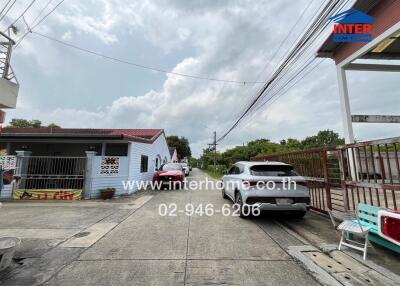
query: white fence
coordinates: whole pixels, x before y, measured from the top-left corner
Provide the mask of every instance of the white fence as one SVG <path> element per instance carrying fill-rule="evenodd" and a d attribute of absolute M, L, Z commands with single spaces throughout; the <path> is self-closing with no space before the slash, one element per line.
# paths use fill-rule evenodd
<path fill-rule="evenodd" d="M 129 180 L 129 157 L 103 156 L 94 156 L 92 157 L 88 157 L 86 168 L 86 172 L 84 188 L 84 198 L 97 198 L 100 196 L 99 191 L 100 189 L 109 188 L 116 188 L 116 197 L 124 194 L 128 194 L 128 190 L 124 190 L 123 181 Z M 6 171 L 10 171 L 14 174 L 20 175 L 17 171 L 18 167 L 17 166 L 18 160 L 22 159 L 17 156 L 0 156 L 0 167 Z M 13 189 L 15 189 L 17 184 L 14 180 L 11 184 L 4 185 L 0 192 L 0 199 L 10 199 L 13 195 Z M 20 160 L 22 163 L 30 161 L 25 159 L 30 157 L 22 157 L 26 160 Z M 19 183 L 24 180 L 22 178 Z M 36 157 L 32 157 L 33 160 Z"/>

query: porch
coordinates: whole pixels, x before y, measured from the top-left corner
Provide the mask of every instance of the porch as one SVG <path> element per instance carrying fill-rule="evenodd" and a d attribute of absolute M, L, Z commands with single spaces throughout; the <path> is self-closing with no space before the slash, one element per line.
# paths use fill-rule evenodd
<path fill-rule="evenodd" d="M 114 188 L 116 197 L 129 193 L 124 188 L 123 181 L 129 180 L 129 169 L 130 161 L 128 156 L 96 156 L 96 151 L 86 151 L 84 157 L 61 156 L 31 156 L 30 151 L 17 151 L 17 156 L 0 156 L 0 165 L 3 170 L 5 179 L 10 180 L 2 186 L 0 193 L 0 199 L 8 199 L 19 200 L 23 199 L 60 200 L 73 200 L 98 198 L 100 195 L 99 190 L 107 188 Z"/>

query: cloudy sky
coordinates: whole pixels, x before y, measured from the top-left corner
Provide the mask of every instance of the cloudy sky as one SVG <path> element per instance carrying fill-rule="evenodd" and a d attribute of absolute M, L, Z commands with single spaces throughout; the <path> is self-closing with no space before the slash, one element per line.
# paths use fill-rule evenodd
<path fill-rule="evenodd" d="M 310 0 L 249 1 L 241 0 L 152 0 L 66 0 L 63 4 L 35 30 L 41 33 L 95 51 L 129 61 L 181 73 L 241 81 L 266 80 L 275 64 L 314 16 L 321 0 L 314 0 L 277 57 L 271 58 Z M 204 81 L 159 73 L 113 62 L 66 47 L 31 33 L 13 53 L 12 64 L 21 85 L 17 110 L 7 111 L 7 119 L 15 118 L 38 119 L 46 124 L 53 122 L 65 127 L 116 128 L 164 128 L 166 133 L 188 137 L 194 154 L 199 155 L 206 144 L 211 142 L 213 129 L 220 134 L 226 130 L 260 86 Z M 245 121 L 219 145 L 224 149 L 258 138 L 277 140 L 290 137 L 300 139 L 324 129 L 332 129 L 342 134 L 336 73 L 333 61 L 326 60 L 298 84 L 271 105 L 266 106 Z M 351 72 L 348 77 L 353 114 L 399 114 L 398 74 L 393 73 L 377 73 Z M 362 140 L 398 136 L 400 127 L 395 125 L 359 125 L 354 125 L 356 138 Z M 22 0 L 15 6 L 0 24 L 2 31 L 32 0 Z M 49 0 L 37 0 L 26 14 L 26 21 L 30 24 Z M 25 27 L 20 20 L 18 26 L 23 34 Z M 4 4 L 7 0 L 0 0 L 0 8 Z M 60 0 L 53 0 L 53 6 Z"/>

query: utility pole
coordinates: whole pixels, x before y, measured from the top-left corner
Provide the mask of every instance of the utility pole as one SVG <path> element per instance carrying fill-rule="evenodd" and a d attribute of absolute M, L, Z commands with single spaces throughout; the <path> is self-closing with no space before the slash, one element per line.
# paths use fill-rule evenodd
<path fill-rule="evenodd" d="M 216 172 L 216 166 L 217 150 L 217 140 L 216 131 L 214 131 L 213 134 L 213 143 L 209 144 L 208 144 L 212 149 L 214 152 L 214 172 Z"/>

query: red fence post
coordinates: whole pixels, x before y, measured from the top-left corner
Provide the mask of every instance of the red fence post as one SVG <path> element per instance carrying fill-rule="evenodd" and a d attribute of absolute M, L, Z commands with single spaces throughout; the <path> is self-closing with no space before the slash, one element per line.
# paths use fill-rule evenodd
<path fill-rule="evenodd" d="M 323 150 L 321 153 L 322 157 L 323 168 L 323 172 L 325 184 L 326 196 L 327 202 L 327 206 L 329 210 L 332 210 L 331 190 L 330 178 L 329 177 L 328 163 L 327 150 Z"/>
<path fill-rule="evenodd" d="M 344 211 L 349 211 L 349 200 L 347 186 L 346 181 L 347 177 L 347 173 L 346 158 L 343 153 L 347 149 L 343 149 L 339 147 L 337 150 L 339 153 L 339 161 L 341 180 L 341 184 L 343 195 Z"/>

